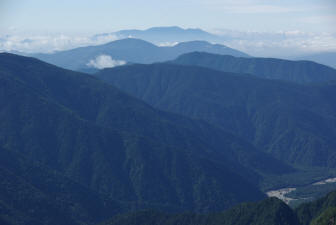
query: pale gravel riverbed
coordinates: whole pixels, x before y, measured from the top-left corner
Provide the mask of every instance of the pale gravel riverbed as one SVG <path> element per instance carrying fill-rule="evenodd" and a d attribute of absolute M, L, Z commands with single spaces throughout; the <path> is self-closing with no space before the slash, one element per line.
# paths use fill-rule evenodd
<path fill-rule="evenodd" d="M 299 199 L 295 199 L 287 197 L 286 196 L 286 195 L 296 190 L 297 188 L 292 187 L 290 188 L 284 188 L 276 190 L 272 190 L 267 192 L 266 193 L 268 197 L 276 197 L 283 201 L 287 204 L 288 204 L 292 201 L 297 200 Z M 323 185 L 332 183 L 336 183 L 336 178 L 327 178 L 329 179 L 322 180 L 318 182 L 316 182 L 310 185 Z"/>
<path fill-rule="evenodd" d="M 289 193 L 290 193 L 296 190 L 296 188 L 284 188 L 282 189 L 269 191 L 266 193 L 268 197 L 276 197 L 283 201 L 287 204 L 288 204 L 292 201 L 297 199 L 290 198 L 285 196 L 286 195 Z"/>

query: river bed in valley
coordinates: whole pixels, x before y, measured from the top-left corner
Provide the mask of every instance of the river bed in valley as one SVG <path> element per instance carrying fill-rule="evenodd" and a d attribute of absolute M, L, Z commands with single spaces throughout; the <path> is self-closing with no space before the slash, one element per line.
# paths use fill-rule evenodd
<path fill-rule="evenodd" d="M 266 194 L 269 197 L 275 197 L 283 201 L 287 204 L 289 204 L 293 201 L 302 200 L 304 200 L 304 198 L 298 199 L 288 197 L 287 195 L 292 192 L 297 190 L 297 189 L 301 187 L 289 187 L 285 188 L 281 188 L 281 189 L 267 191 Z M 336 177 L 334 178 L 330 178 L 316 182 L 306 186 L 316 186 L 329 184 L 336 183 Z M 306 197 L 305 199 L 307 199 Z"/>

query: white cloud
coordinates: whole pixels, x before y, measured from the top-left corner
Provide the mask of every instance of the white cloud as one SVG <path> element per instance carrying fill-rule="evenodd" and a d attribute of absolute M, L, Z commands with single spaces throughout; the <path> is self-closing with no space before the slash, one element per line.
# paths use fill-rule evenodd
<path fill-rule="evenodd" d="M 98 56 L 94 59 L 89 61 L 89 63 L 87 63 L 87 66 L 92 67 L 99 69 L 110 68 L 117 66 L 125 65 L 126 63 L 126 61 L 118 60 L 113 60 L 111 56 L 107 55 L 102 55 Z"/>
<path fill-rule="evenodd" d="M 260 56 L 283 57 L 289 58 L 298 55 L 309 53 L 328 51 L 336 51 L 336 34 L 324 32 L 324 33 L 305 32 L 296 30 L 296 31 L 261 32 L 247 32 L 224 30 L 217 30 L 217 34 L 224 37 L 226 41 L 222 44 L 228 45 L 230 47 L 235 48 L 255 56 Z"/>
<path fill-rule="evenodd" d="M 326 51 L 336 51 L 336 33 L 324 32 L 307 32 L 300 30 L 292 30 L 272 32 L 238 31 L 236 30 L 219 29 L 209 31 L 223 37 L 222 40 L 217 42 L 245 52 L 251 55 L 257 56 L 287 57 L 292 55 L 296 55 Z M 102 34 L 93 36 L 89 35 L 75 35 L 53 34 L 33 34 L 26 32 L 21 32 L 13 31 L 12 33 L 0 35 L 0 52 L 7 51 L 17 51 L 25 53 L 48 52 L 61 51 L 84 46 L 105 44 L 105 43 L 119 39 L 117 35 L 112 33 Z M 178 43 L 171 41 L 158 44 L 161 46 L 172 46 Z"/>
<path fill-rule="evenodd" d="M 98 45 L 119 39 L 116 36 L 111 34 L 97 37 L 88 35 L 75 35 L 53 34 L 48 34 L 44 35 L 36 34 L 15 33 L 10 35 L 4 35 L 0 36 L 0 51 L 8 51 L 6 52 L 14 51 L 18 51 L 26 53 L 50 53 L 50 52 L 66 50 L 78 47 L 86 46 L 91 45 Z"/>
<path fill-rule="evenodd" d="M 164 43 L 159 43 L 158 46 L 161 47 L 172 47 L 177 45 L 178 44 L 180 43 L 178 42 L 162 42 Z"/>

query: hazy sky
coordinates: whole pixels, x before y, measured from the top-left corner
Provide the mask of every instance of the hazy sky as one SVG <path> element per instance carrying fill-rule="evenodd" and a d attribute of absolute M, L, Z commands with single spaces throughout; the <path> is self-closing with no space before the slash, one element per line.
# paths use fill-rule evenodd
<path fill-rule="evenodd" d="M 209 30 L 220 28 L 248 31 L 268 31 L 291 30 L 322 32 L 336 32 L 336 0 L 330 0 L 171 0 L 167 1 L 153 0 L 0 0 L 0 29 L 3 33 L 10 30 L 28 31 L 71 32 L 106 32 L 129 28 L 148 28 L 154 26 L 166 26 L 175 25 L 183 27 L 197 27 Z"/>
<path fill-rule="evenodd" d="M 290 55 L 327 51 L 336 51 L 336 0 L 171 0 L 167 1 L 159 0 L 0 0 L 0 51 L 43 52 L 58 51 L 82 46 L 103 44 L 121 38 L 113 34 L 104 37 L 98 40 L 92 38 L 95 33 L 109 33 L 123 29 L 145 29 L 155 26 L 179 26 L 183 28 L 200 28 L 227 37 L 232 37 L 230 41 L 220 43 L 256 56 L 286 57 Z"/>

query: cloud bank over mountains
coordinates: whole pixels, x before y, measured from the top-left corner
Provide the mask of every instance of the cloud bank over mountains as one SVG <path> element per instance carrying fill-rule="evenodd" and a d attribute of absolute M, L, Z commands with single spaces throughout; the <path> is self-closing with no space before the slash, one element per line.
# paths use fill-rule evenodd
<path fill-rule="evenodd" d="M 267 32 L 239 31 L 220 29 L 210 31 L 218 37 L 217 43 L 231 47 L 247 53 L 253 56 L 276 57 L 282 57 L 287 58 L 307 54 L 329 51 L 336 51 L 336 34 L 324 32 L 316 33 L 318 32 L 289 31 Z M 0 35 L 0 52 L 7 52 L 40 53 L 46 53 L 71 49 L 78 47 L 104 44 L 115 40 L 127 38 L 116 33 L 110 33 L 95 35 L 76 35 L 54 34 L 41 35 L 37 34 L 25 34 L 15 33 L 8 35 Z M 159 46 L 171 46 L 177 44 L 176 40 L 173 39 L 168 42 L 153 42 Z M 214 40 L 205 40 L 212 42 Z"/>
<path fill-rule="evenodd" d="M 16 51 L 26 53 L 48 53 L 58 51 L 66 50 L 78 47 L 93 45 L 98 45 L 119 39 L 113 34 L 96 37 L 92 37 L 91 35 L 76 35 L 54 34 L 41 34 L 43 35 L 35 34 L 26 34 L 16 33 L 8 35 L 0 35 L 0 52 L 9 52 Z"/>
<path fill-rule="evenodd" d="M 213 30 L 214 33 L 227 39 L 226 45 L 232 48 L 235 48 L 254 56 L 281 57 L 289 57 L 297 55 L 307 54 L 321 52 L 332 51 L 336 51 L 336 34 L 324 32 L 322 33 L 311 32 L 293 31 L 264 32 L 243 31 L 223 30 Z"/>

